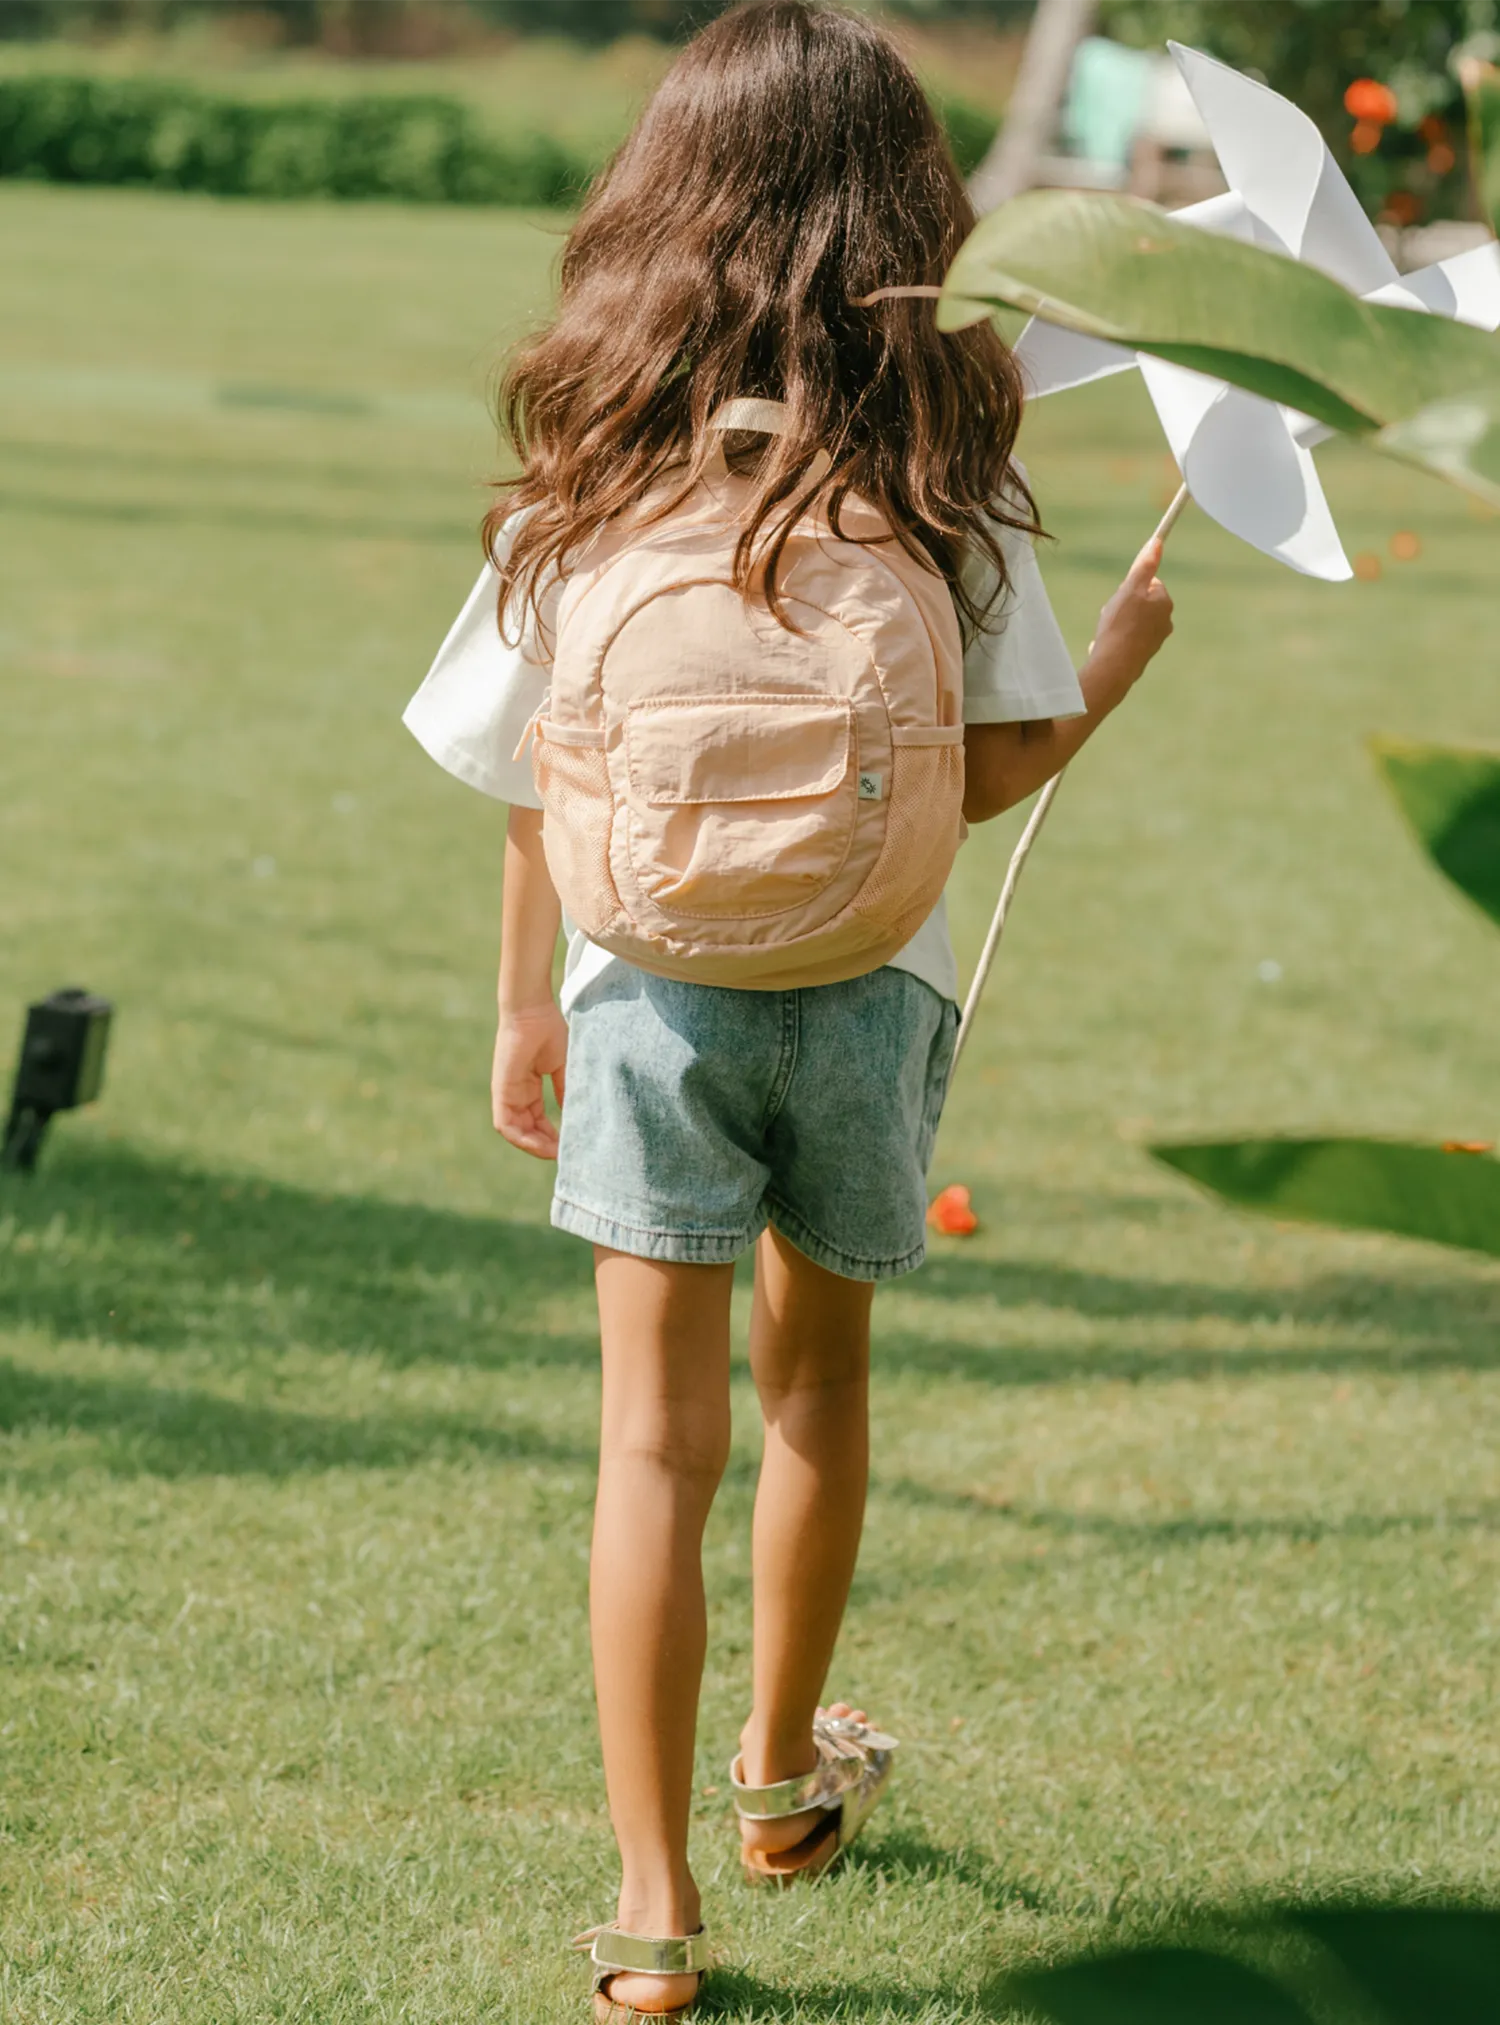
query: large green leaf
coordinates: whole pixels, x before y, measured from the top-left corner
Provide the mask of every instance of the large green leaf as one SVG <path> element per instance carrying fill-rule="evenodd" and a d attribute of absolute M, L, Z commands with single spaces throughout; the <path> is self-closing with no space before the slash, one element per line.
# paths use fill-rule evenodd
<path fill-rule="evenodd" d="M 1487 389 L 1439 401 L 1380 431 L 1374 440 L 1375 447 L 1458 485 L 1500 508 L 1500 395 Z M 1489 340 L 1500 350 L 1500 336 Z"/>
<path fill-rule="evenodd" d="M 1463 66 L 1463 82 L 1468 103 L 1470 143 L 1476 189 L 1493 229 L 1500 235 L 1500 68 L 1471 60 Z"/>
<path fill-rule="evenodd" d="M 1500 2016 L 1500 1912 L 1487 1909 L 1371 1906 L 1291 1912 L 1292 1921 L 1310 1933 L 1337 1957 L 1352 1981 L 1371 1995 L 1387 2025 L 1493 2025 Z"/>
<path fill-rule="evenodd" d="M 1236 1961 L 1193 1948 L 1144 1948 L 1086 1958 L 1035 1974 L 1009 1979 L 1004 1993 L 1012 2003 L 1064 2025 L 1211 2025 L 1311 2025 L 1309 2013 L 1275 1982 Z"/>
<path fill-rule="evenodd" d="M 1286 1218 L 1383 1231 L 1500 1256 L 1500 1162 L 1487 1151 L 1354 1138 L 1348 1139 L 1265 1139 L 1152 1145 L 1155 1158 L 1239 1206 Z"/>
<path fill-rule="evenodd" d="M 1436 864 L 1462 892 L 1500 926 L 1500 754 L 1382 739 L 1372 741 L 1372 748 L 1389 787 L 1418 838 Z"/>
<path fill-rule="evenodd" d="M 1366 304 L 1312 266 L 1179 221 L 1134 198 L 1090 192 L 1033 190 L 982 218 L 950 268 L 937 312 L 940 328 L 957 329 L 1007 307 L 1200 370 L 1300 410 L 1345 433 L 1365 434 L 1410 419 L 1436 402 L 1476 396 L 1500 399 L 1500 345 L 1490 334 L 1423 312 Z"/>

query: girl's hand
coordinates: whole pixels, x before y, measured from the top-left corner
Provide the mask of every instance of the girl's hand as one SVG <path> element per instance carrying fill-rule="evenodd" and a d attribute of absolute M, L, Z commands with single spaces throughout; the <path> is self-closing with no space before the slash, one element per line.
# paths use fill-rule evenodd
<path fill-rule="evenodd" d="M 492 1070 L 492 1108 L 494 1128 L 513 1146 L 540 1159 L 556 1159 L 559 1139 L 558 1131 L 545 1109 L 544 1085 L 550 1079 L 559 1105 L 563 1105 L 568 1026 L 556 1003 L 550 1000 L 543 1004 L 517 1011 L 501 1009 Z"/>
<path fill-rule="evenodd" d="M 1162 542 L 1154 536 L 1143 548 L 1117 591 L 1102 610 L 1090 660 L 1107 664 L 1124 692 L 1136 681 L 1173 631 L 1173 600 L 1156 573 L 1162 558 Z"/>

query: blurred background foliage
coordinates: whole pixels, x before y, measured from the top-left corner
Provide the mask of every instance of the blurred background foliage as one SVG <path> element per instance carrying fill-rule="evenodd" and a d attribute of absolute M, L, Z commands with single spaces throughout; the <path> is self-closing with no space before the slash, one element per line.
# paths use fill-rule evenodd
<path fill-rule="evenodd" d="M 141 139 L 152 109 L 137 97 L 27 101 L 25 121 L 52 134 L 36 161 L 20 160 L 13 135 L 0 173 L 108 181 L 91 162 L 128 160 L 121 181 L 259 194 L 381 195 L 514 203 L 562 201 L 606 159 L 680 38 L 725 6 L 727 0 L 0 0 L 0 74 L 125 74 L 173 79 L 214 95 L 213 105 L 155 102 L 168 131 Z M 1480 215 L 1466 156 L 1457 66 L 1464 53 L 1492 61 L 1500 52 L 1500 0 L 1098 0 L 1098 32 L 1135 47 L 1183 40 L 1262 77 L 1312 113 L 1371 214 L 1392 227 Z M 1032 9 L 1029 0 L 857 0 L 898 25 L 944 119 L 965 172 L 980 162 L 1003 115 Z M 394 123 L 395 170 L 371 177 L 371 133 L 391 130 L 394 114 L 320 115 L 306 103 L 273 120 L 234 109 L 240 100 L 405 93 L 455 102 L 440 118 L 431 103 Z M 219 148 L 181 138 L 218 117 L 231 131 Z M 65 142 L 55 131 L 62 116 L 90 129 Z M 16 127 L 21 113 L 11 103 L 0 119 Z"/>
<path fill-rule="evenodd" d="M 0 0 L 0 39 L 167 34 L 206 20 L 252 41 L 342 54 L 423 55 L 462 45 L 487 32 L 563 36 L 595 44 L 635 35 L 670 41 L 680 39 L 730 4 L 730 0 Z M 1300 85 L 1299 100 L 1320 119 L 1337 117 L 1348 79 L 1379 60 L 1382 76 L 1399 95 L 1403 120 L 1451 104 L 1455 89 L 1448 58 L 1455 47 L 1500 34 L 1500 0 L 1229 0 L 1098 0 L 1102 31 L 1132 45 L 1159 45 L 1169 37 L 1193 43 L 1241 67 L 1261 70 L 1271 83 Z M 1033 13 L 1032 0 L 851 0 L 881 14 L 1018 35 Z"/>

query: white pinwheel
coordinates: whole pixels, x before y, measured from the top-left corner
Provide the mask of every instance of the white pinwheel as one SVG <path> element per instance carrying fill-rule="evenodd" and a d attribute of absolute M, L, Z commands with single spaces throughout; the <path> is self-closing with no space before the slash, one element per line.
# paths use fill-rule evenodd
<path fill-rule="evenodd" d="M 1287 99 L 1200 52 L 1172 43 L 1170 48 L 1214 145 L 1229 191 L 1176 214 L 1193 223 L 1308 262 L 1367 300 L 1445 315 L 1490 331 L 1500 328 L 1500 246 L 1492 242 L 1402 277 L 1311 119 Z M 1313 463 L 1312 448 L 1330 433 L 1305 416 L 1191 370 L 1034 320 L 1017 345 L 1033 396 L 1052 393 L 1139 366 L 1188 491 L 1197 504 L 1226 530 L 1304 574 L 1335 581 L 1352 575 Z"/>

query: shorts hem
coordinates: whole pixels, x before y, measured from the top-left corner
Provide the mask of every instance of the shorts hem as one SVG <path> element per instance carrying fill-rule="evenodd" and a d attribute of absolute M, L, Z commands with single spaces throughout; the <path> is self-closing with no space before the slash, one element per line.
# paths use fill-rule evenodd
<path fill-rule="evenodd" d="M 743 1232 L 695 1232 L 634 1225 L 591 1209 L 556 1192 L 552 1202 L 550 1220 L 555 1228 L 602 1246 L 634 1256 L 674 1263 L 703 1264 L 731 1264 L 754 1245 L 766 1223 L 764 1216 Z"/>
<path fill-rule="evenodd" d="M 869 1283 L 900 1277 L 916 1269 L 924 1262 L 926 1251 L 925 1236 L 914 1249 L 893 1258 L 871 1259 L 853 1255 L 829 1243 L 786 1206 L 773 1198 L 769 1203 L 769 1222 L 812 1262 L 844 1278 Z"/>

